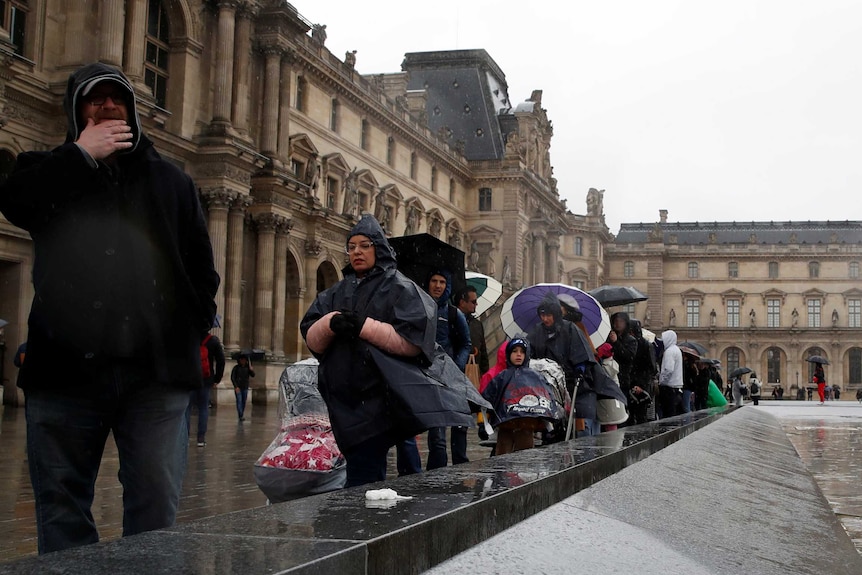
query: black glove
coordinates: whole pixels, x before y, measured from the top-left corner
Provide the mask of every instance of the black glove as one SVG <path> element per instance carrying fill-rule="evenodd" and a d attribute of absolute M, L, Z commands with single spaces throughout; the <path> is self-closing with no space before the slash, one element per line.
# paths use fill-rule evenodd
<path fill-rule="evenodd" d="M 345 322 L 345 326 L 341 328 L 344 332 L 342 335 L 352 338 L 359 338 L 360 333 L 365 322 L 366 316 L 352 311 L 343 311 L 332 319 L 339 316 L 343 319 L 339 322 Z M 334 331 L 337 331 L 333 328 Z"/>
<path fill-rule="evenodd" d="M 353 338 L 355 330 L 353 323 L 346 315 L 342 313 L 334 314 L 330 319 L 329 326 L 336 336 L 342 338 Z"/>

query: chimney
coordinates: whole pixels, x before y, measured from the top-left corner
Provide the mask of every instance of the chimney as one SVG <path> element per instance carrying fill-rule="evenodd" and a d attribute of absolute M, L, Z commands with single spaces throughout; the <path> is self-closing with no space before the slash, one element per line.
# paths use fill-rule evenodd
<path fill-rule="evenodd" d="M 664 224 L 667 223 L 668 211 L 669 210 L 664 209 L 660 209 L 662 210 L 659 210 L 660 219 L 660 223 Z"/>

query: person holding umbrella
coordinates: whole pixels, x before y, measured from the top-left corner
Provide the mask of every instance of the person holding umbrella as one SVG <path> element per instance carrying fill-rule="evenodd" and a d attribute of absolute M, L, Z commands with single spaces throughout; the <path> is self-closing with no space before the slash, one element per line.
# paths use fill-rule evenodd
<path fill-rule="evenodd" d="M 608 337 L 607 341 L 613 348 L 613 358 L 619 366 L 618 379 L 621 390 L 627 399 L 631 399 L 631 379 L 634 360 L 638 350 L 638 341 L 631 333 L 631 322 L 628 314 L 624 312 L 616 312 L 611 317 L 612 330 Z M 630 414 L 632 405 L 630 405 Z"/>
<path fill-rule="evenodd" d="M 820 400 L 819 405 L 825 405 L 825 396 L 826 378 L 822 363 L 815 363 L 815 367 L 812 382 L 817 385 L 817 390 Z"/>
<path fill-rule="evenodd" d="M 537 309 L 540 320 L 530 331 L 527 338 L 533 352 L 532 357 L 536 359 L 545 358 L 555 361 L 561 365 L 565 374 L 567 388 L 570 394 L 575 396 L 574 405 L 576 416 L 576 436 L 586 436 L 598 434 L 601 430 L 597 417 L 597 396 L 585 375 L 591 373 L 593 366 L 597 365 L 595 355 L 589 342 L 578 327 L 563 318 L 561 305 L 557 296 L 549 291 L 541 301 Z M 575 393 L 575 384 L 579 377 L 581 380 Z"/>

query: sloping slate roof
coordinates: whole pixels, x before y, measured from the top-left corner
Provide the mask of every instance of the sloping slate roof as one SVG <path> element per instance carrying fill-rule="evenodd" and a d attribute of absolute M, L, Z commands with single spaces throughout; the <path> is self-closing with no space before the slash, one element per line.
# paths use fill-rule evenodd
<path fill-rule="evenodd" d="M 408 90 L 425 90 L 427 94 L 427 115 L 429 128 L 434 132 L 445 126 L 452 132 L 448 142 L 453 147 L 459 139 L 465 141 L 464 156 L 470 160 L 502 159 L 504 152 L 504 143 L 497 116 L 499 110 L 494 109 L 500 100 L 501 93 L 506 91 L 505 77 L 484 49 L 447 52 L 407 53 L 402 68 L 409 73 Z"/>
<path fill-rule="evenodd" d="M 670 243 L 670 235 L 676 235 L 676 244 L 687 245 L 710 244 L 710 234 L 715 233 L 715 244 L 744 244 L 750 242 L 751 234 L 755 234 L 757 244 L 791 244 L 794 233 L 796 244 L 807 244 L 830 243 L 835 233 L 838 243 L 862 244 L 862 221 L 819 221 L 791 222 L 691 222 L 658 224 L 662 230 L 665 243 Z M 622 224 L 615 241 L 619 244 L 634 243 L 647 243 L 649 235 L 657 224 L 653 223 L 639 223 L 637 224 Z"/>

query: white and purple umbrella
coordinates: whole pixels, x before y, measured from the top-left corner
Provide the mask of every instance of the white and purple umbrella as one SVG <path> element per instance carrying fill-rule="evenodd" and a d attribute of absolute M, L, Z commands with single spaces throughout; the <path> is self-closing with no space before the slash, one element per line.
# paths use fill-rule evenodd
<path fill-rule="evenodd" d="M 521 289 L 504 302 L 501 312 L 501 320 L 504 331 L 511 338 L 520 333 L 526 333 L 540 321 L 537 310 L 542 300 L 549 291 L 559 297 L 563 295 L 565 299 L 572 298 L 576 301 L 583 316 L 583 322 L 589 334 L 593 345 L 597 347 L 605 342 L 611 330 L 609 315 L 594 297 L 584 291 L 574 287 L 557 283 L 543 283 Z"/>

